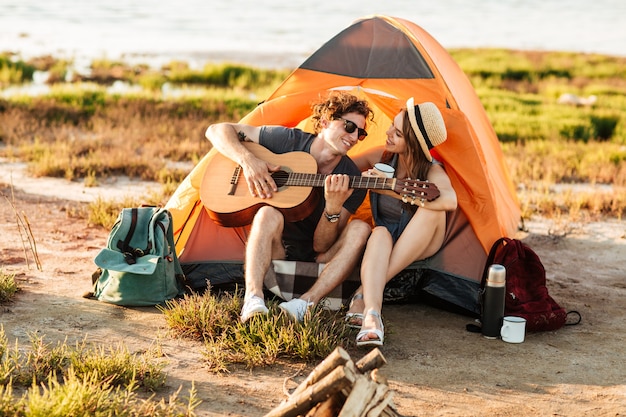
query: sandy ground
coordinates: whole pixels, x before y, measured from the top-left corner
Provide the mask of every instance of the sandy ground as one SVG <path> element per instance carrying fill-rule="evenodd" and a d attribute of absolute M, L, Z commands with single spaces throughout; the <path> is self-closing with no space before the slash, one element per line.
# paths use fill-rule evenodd
<path fill-rule="evenodd" d="M 523 344 L 510 344 L 465 331 L 473 319 L 425 305 L 386 305 L 383 312 L 387 331 L 386 343 L 382 351 L 388 362 L 380 371 L 389 379 L 398 411 L 407 416 L 626 416 L 626 226 L 621 220 L 582 224 L 561 224 L 537 218 L 527 224 L 529 230 L 518 235 L 540 255 L 546 268 L 550 293 L 566 309 L 580 311 L 583 323 L 553 332 L 529 334 Z M 203 368 L 201 344 L 170 338 L 162 314 L 153 308 L 123 308 L 82 298 L 82 294 L 90 289 L 94 255 L 105 245 L 108 232 L 67 216 L 67 208 L 90 199 L 80 184 L 39 180 L 28 186 L 12 177 L 13 188 L 0 184 L 0 269 L 16 273 L 21 289 L 13 302 L 1 306 L 0 319 L 11 344 L 16 338 L 25 345 L 31 334 L 45 335 L 47 342 L 82 340 L 106 344 L 121 342 L 137 353 L 158 342 L 167 358 L 167 395 L 182 385 L 184 393 L 194 382 L 202 403 L 196 411 L 202 416 L 263 416 L 284 398 L 283 381 L 299 368 L 282 364 L 267 369 L 237 370 L 225 375 L 213 375 Z M 13 210 L 5 196 L 14 200 L 15 207 L 29 218 L 43 270 L 38 272 L 31 256 L 27 265 Z M 305 377 L 316 364 L 311 364 L 301 371 Z M 365 353 L 355 352 L 356 359 Z"/>

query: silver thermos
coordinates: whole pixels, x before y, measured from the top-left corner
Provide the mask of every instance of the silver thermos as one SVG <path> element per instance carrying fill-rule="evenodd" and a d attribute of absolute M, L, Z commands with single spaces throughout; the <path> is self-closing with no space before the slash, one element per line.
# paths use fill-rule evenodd
<path fill-rule="evenodd" d="M 506 271 L 505 267 L 499 264 L 492 264 L 489 268 L 484 290 L 482 312 L 481 316 L 482 326 L 481 332 L 484 337 L 490 339 L 496 339 L 500 336 L 500 332 L 503 322 L 505 303 Z"/>

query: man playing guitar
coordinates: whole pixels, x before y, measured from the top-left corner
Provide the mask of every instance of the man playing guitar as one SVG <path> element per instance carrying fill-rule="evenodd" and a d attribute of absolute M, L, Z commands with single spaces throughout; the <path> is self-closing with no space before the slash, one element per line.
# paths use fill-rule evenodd
<path fill-rule="evenodd" d="M 241 318 L 244 322 L 254 315 L 268 313 L 263 294 L 263 281 L 273 259 L 282 259 L 322 263 L 326 264 L 313 286 L 299 297 L 282 303 L 278 306 L 296 320 L 302 321 L 306 312 L 349 276 L 358 265 L 371 230 L 370 225 L 358 219 L 348 221 L 364 200 L 367 190 L 350 188 L 350 176 L 360 176 L 360 170 L 346 154 L 358 141 L 366 138 L 366 122 L 373 120 L 373 112 L 367 103 L 348 93 L 336 91 L 313 106 L 313 119 L 315 133 L 308 133 L 299 129 L 276 126 L 254 126 L 230 123 L 213 124 L 207 128 L 206 137 L 220 153 L 240 166 L 250 194 L 261 199 L 271 199 L 279 190 L 271 174 L 279 171 L 281 167 L 260 158 L 251 152 L 242 142 L 254 142 L 277 154 L 299 151 L 307 152 L 316 160 L 318 173 L 325 175 L 323 191 L 319 188 L 312 190 L 320 195 L 310 215 L 298 221 L 286 221 L 282 212 L 271 205 L 262 205 L 254 215 L 246 248 L 245 261 L 245 292 Z"/>

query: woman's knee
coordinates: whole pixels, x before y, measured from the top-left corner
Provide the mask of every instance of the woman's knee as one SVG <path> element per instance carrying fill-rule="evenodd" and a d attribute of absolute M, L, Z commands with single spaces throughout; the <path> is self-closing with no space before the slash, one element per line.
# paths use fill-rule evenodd
<path fill-rule="evenodd" d="M 383 241 L 387 241 L 392 242 L 392 237 L 389 231 L 386 227 L 382 226 L 376 226 L 372 231 L 371 233 L 370 240 Z"/>

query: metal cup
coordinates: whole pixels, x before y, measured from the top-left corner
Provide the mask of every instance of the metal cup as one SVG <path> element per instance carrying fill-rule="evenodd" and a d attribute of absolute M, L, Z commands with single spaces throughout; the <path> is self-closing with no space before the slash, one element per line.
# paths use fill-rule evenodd
<path fill-rule="evenodd" d="M 387 164 L 381 163 L 376 163 L 374 166 L 373 171 L 379 174 L 388 178 L 392 178 L 394 174 L 395 170 L 393 167 Z"/>

